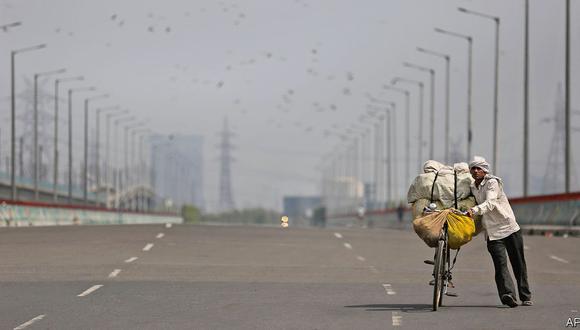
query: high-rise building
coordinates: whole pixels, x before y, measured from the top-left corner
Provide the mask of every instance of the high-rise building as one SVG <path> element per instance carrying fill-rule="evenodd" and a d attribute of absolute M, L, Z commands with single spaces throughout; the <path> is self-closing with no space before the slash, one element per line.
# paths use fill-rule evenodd
<path fill-rule="evenodd" d="M 185 204 L 193 205 L 204 210 L 203 185 L 202 176 L 203 166 L 203 137 L 198 135 L 153 135 L 150 140 L 151 150 L 151 182 L 156 195 L 156 202 L 157 206 L 167 204 L 179 207 Z"/>

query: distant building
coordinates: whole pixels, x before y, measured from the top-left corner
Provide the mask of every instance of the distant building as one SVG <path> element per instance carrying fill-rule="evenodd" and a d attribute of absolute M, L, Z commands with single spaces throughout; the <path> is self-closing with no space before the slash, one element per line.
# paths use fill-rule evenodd
<path fill-rule="evenodd" d="M 152 175 L 151 180 L 156 196 L 156 205 L 158 206 L 170 204 L 175 207 L 179 207 L 185 204 L 193 205 L 204 210 L 203 185 L 202 179 L 203 149 L 203 137 L 198 135 L 153 135 L 150 140 L 151 152 Z"/>

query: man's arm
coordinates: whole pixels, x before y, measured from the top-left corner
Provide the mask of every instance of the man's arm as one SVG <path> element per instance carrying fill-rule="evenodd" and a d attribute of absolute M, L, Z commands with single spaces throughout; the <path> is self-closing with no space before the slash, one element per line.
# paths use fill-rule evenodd
<path fill-rule="evenodd" d="M 482 215 L 496 208 L 497 204 L 499 200 L 499 195 L 500 189 L 498 181 L 494 179 L 490 179 L 486 185 L 485 198 L 484 202 L 470 209 L 471 213 L 478 215 Z"/>

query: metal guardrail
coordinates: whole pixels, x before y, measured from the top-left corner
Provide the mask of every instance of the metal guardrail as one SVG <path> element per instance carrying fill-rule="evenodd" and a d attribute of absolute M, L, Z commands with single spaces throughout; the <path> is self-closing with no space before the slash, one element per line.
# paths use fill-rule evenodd
<path fill-rule="evenodd" d="M 34 183 L 32 178 L 16 176 L 15 181 L 16 184 L 20 189 L 24 188 L 30 190 L 34 190 Z M 40 191 L 48 192 L 52 193 L 54 187 L 52 183 L 45 181 L 40 180 L 38 184 L 39 190 Z M 83 198 L 83 190 L 81 186 L 77 185 L 72 185 L 72 192 L 73 198 Z M 11 186 L 10 177 L 6 172 L 0 171 L 0 184 L 3 184 L 7 186 Z M 68 185 L 62 184 L 58 184 L 56 188 L 57 188 L 57 194 L 64 196 L 68 196 Z M 88 199 L 93 200 L 96 198 L 96 194 L 93 192 L 88 192 Z"/>
<path fill-rule="evenodd" d="M 580 192 L 573 193 L 537 196 L 510 199 L 510 203 L 514 211 L 518 223 L 523 230 L 530 234 L 559 234 L 580 235 Z M 412 217 L 410 209 L 405 209 L 403 213 L 403 218 L 400 222 L 396 210 L 391 208 L 389 209 L 373 210 L 365 215 L 364 219 L 360 219 L 354 214 L 336 215 L 329 218 L 327 222 L 329 225 L 375 227 L 406 229 L 412 229 L 411 222 Z"/>
<path fill-rule="evenodd" d="M 183 223 L 182 215 L 165 213 L 143 212 L 137 212 L 107 209 L 95 207 L 87 207 L 41 203 L 27 202 L 18 202 L 4 201 L 0 203 L 0 226 L 40 226 L 73 225 L 132 224 L 171 223 Z"/>

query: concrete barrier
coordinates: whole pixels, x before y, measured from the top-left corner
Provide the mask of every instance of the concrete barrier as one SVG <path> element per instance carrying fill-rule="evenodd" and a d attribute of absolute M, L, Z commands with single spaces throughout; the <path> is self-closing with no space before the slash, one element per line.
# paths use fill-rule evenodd
<path fill-rule="evenodd" d="M 109 210 L 103 208 L 37 203 L 17 201 L 0 201 L 0 226 L 45 226 L 68 225 L 93 225 L 116 224 L 141 224 L 164 223 L 182 223 L 183 219 L 180 215 L 159 213 L 146 213 L 126 211 Z"/>
<path fill-rule="evenodd" d="M 510 203 L 514 211 L 518 223 L 525 232 L 531 234 L 580 235 L 580 192 L 576 193 L 549 195 L 510 199 Z M 410 209 L 406 209 L 403 214 L 403 221 L 399 220 L 396 209 L 384 209 L 367 212 L 362 220 L 354 214 L 341 215 L 330 217 L 326 223 L 331 226 L 379 227 L 412 230 L 412 215 Z"/>

